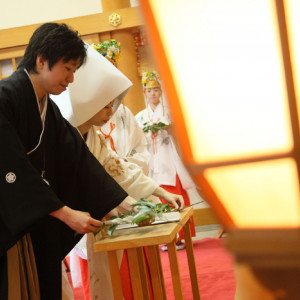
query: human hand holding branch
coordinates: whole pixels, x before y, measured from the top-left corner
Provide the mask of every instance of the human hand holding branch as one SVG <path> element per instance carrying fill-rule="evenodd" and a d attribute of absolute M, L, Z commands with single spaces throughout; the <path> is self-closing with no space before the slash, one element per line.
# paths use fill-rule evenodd
<path fill-rule="evenodd" d="M 102 227 L 102 222 L 96 219 L 92 218 L 88 212 L 78 211 L 79 210 L 74 210 L 67 206 L 63 206 L 63 207 L 57 210 L 50 213 L 49 215 L 50 215 L 60 220 L 70 227 L 70 228 L 79 233 L 82 234 L 93 232 L 97 230 Z"/>
<path fill-rule="evenodd" d="M 174 194 L 167 191 L 160 187 L 159 187 L 154 191 L 153 195 L 165 199 L 168 203 L 173 205 L 175 209 L 180 210 L 182 210 L 184 207 L 185 206 L 183 197 L 180 195 Z"/>

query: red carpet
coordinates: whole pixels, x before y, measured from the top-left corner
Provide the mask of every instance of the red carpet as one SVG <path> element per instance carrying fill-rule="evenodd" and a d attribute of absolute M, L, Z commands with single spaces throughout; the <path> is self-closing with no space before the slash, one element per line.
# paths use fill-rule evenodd
<path fill-rule="evenodd" d="M 204 238 L 193 243 L 200 292 L 201 300 L 233 300 L 235 293 L 235 281 L 233 269 L 233 262 L 231 254 L 229 254 L 223 246 L 224 242 L 222 239 L 216 239 Z M 193 299 L 189 277 L 188 265 L 185 251 L 183 250 L 177 252 L 180 265 L 180 269 L 183 286 L 184 299 L 189 300 Z M 166 252 L 162 252 L 161 257 L 168 300 L 174 299 L 173 288 L 171 282 L 172 278 L 170 272 L 168 256 Z"/>
<path fill-rule="evenodd" d="M 233 262 L 231 254 L 227 252 L 224 246 L 224 241 L 221 239 L 204 238 L 204 239 L 193 242 L 200 292 L 201 300 L 233 300 L 235 293 L 235 281 L 233 267 Z M 183 285 L 184 299 L 189 300 L 193 299 L 189 277 L 188 265 L 185 250 L 177 251 L 179 262 Z M 172 284 L 172 280 L 169 267 L 169 261 L 167 252 L 161 252 L 161 257 L 168 300 L 173 300 L 174 298 Z M 75 300 L 84 300 L 84 297 L 81 288 L 76 288 L 74 291 Z"/>

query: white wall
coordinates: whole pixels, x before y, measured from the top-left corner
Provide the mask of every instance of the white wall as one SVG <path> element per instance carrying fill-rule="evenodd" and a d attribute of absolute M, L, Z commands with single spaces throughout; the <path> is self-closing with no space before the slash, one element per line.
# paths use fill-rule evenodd
<path fill-rule="evenodd" d="M 101 0 L 0 0 L 0 29 L 4 29 L 29 25 L 64 19 L 98 13 L 102 12 Z M 131 6 L 138 6 L 138 0 L 131 0 Z"/>

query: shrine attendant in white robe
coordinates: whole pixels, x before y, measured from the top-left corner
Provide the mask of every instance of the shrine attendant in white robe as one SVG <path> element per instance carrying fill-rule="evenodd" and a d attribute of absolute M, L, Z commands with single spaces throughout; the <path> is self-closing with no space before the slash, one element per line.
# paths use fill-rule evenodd
<path fill-rule="evenodd" d="M 147 108 L 139 112 L 136 116 L 136 118 L 141 128 L 145 129 L 145 127 L 149 126 L 153 128 L 145 133 L 148 144 L 148 149 L 151 155 L 149 166 L 149 176 L 152 178 L 162 187 L 173 193 L 181 194 L 183 197 L 186 205 L 190 205 L 190 201 L 188 196 L 186 190 L 191 189 L 195 189 L 195 184 L 186 170 L 178 154 L 174 139 L 169 133 L 171 132 L 171 120 L 168 108 L 162 101 L 162 89 L 157 72 L 153 71 L 154 72 L 144 72 L 142 75 L 142 82 L 144 90 L 144 95 Z M 182 230 L 179 234 L 177 245 L 178 250 L 184 248 L 184 245 L 182 241 L 184 238 Z M 152 129 L 160 122 L 168 126 L 156 132 Z M 191 225 L 191 231 L 192 235 L 195 235 L 195 230 L 193 222 Z M 166 246 L 161 249 L 166 251 Z"/>
<path fill-rule="evenodd" d="M 99 129 L 106 139 L 109 147 L 116 152 L 119 156 L 127 161 L 134 163 L 140 166 L 143 170 L 146 175 L 148 175 L 149 169 L 150 152 L 147 149 L 147 141 L 143 132 L 129 108 L 121 104 L 120 105 L 109 121 L 100 128 Z"/>
<path fill-rule="evenodd" d="M 77 127 L 82 136 L 85 140 L 90 150 L 105 169 L 133 198 L 137 199 L 150 196 L 151 194 L 164 199 L 175 207 L 180 209 L 184 207 L 184 202 L 182 196 L 171 193 L 158 186 L 156 182 L 149 177 L 145 176 L 141 168 L 131 162 L 127 162 L 119 158 L 117 154 L 107 146 L 104 136 L 97 132 L 98 128 L 108 121 L 113 113 L 119 105 L 122 99 L 132 84 L 124 75 L 109 62 L 91 47 L 88 48 L 86 64 L 81 69 L 77 71 L 77 83 L 72 85 L 72 89 L 68 90 L 53 99 L 60 108 L 62 113 L 72 124 Z M 87 238 L 86 243 L 87 255 L 90 277 L 90 290 L 92 299 L 113 299 L 110 275 L 108 261 L 106 253 L 94 253 L 93 246 L 94 242 L 101 237 L 101 233 L 95 236 L 91 234 L 86 236 Z M 122 256 L 122 250 L 118 255 L 120 260 Z M 82 252 L 84 252 L 84 245 L 81 244 Z"/>

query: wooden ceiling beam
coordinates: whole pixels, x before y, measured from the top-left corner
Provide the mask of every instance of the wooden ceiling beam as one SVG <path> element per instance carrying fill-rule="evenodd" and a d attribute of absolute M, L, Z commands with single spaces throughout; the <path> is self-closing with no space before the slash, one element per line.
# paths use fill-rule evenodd
<path fill-rule="evenodd" d="M 118 9 L 111 11 L 95 14 L 73 18 L 66 19 L 53 21 L 53 22 L 64 23 L 69 25 L 79 32 L 82 36 L 95 33 L 101 33 L 103 32 L 119 30 L 136 27 L 144 25 L 144 22 L 140 12 L 139 7 L 130 7 L 126 8 Z M 35 29 L 43 23 L 19 27 L 0 30 L 0 49 L 8 48 L 13 47 L 27 45 L 29 40 Z M 116 27 L 112 26 L 109 22 L 109 16 L 114 12 L 121 16 L 121 23 Z"/>

